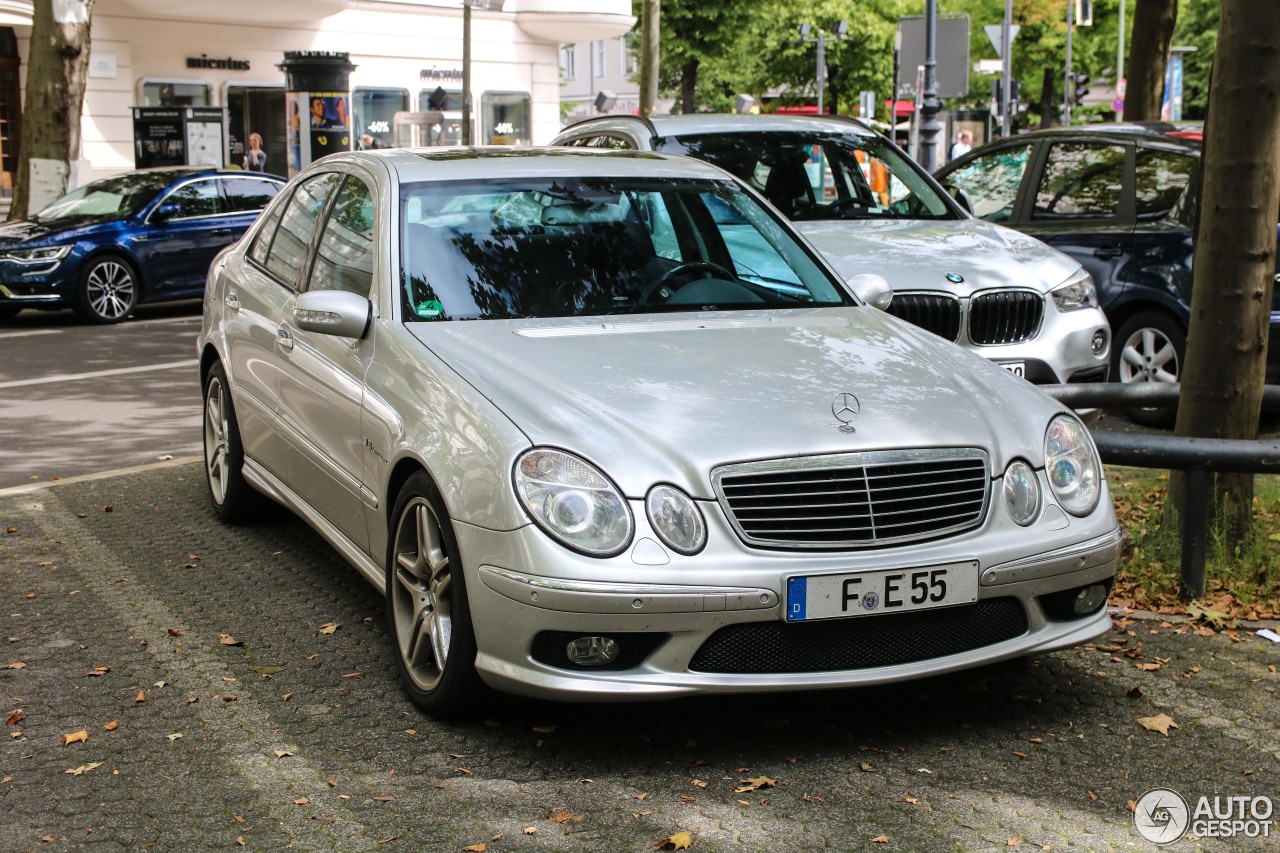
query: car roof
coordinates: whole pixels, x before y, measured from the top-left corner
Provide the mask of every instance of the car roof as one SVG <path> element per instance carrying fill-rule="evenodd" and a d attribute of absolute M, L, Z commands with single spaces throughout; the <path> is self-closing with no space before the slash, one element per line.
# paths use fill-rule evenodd
<path fill-rule="evenodd" d="M 1103 125 L 1085 125 L 1036 129 L 997 141 L 1029 140 L 1039 138 L 1069 137 L 1095 139 L 1131 140 L 1144 145 L 1154 144 L 1159 145 L 1167 143 L 1171 147 L 1197 151 L 1200 146 L 1194 142 L 1184 138 L 1171 137 L 1165 132 L 1153 125 L 1135 123 L 1122 123 Z"/>
<path fill-rule="evenodd" d="M 734 114 L 694 113 L 642 117 L 634 115 L 610 115 L 589 118 L 565 128 L 565 132 L 574 132 L 599 124 L 635 123 L 648 126 L 656 136 L 681 136 L 713 133 L 772 132 L 782 131 L 836 133 L 863 136 L 875 136 L 876 132 L 852 118 L 836 116 L 808 116 L 765 114 Z"/>
<path fill-rule="evenodd" d="M 340 153 L 328 156 L 309 167 L 307 171 L 332 163 L 363 163 L 374 168 L 380 164 L 401 181 L 449 181 L 473 179 L 548 177 L 624 177 L 725 179 L 728 173 L 705 162 L 679 156 L 650 152 L 582 148 L 505 146 L 480 146 L 464 148 L 383 149 Z"/>

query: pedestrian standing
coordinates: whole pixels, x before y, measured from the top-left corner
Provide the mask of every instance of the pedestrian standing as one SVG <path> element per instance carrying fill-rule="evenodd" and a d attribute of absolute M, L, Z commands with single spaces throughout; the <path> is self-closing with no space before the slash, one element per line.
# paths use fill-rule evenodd
<path fill-rule="evenodd" d="M 264 172 L 267 159 L 265 152 L 262 148 L 263 138 L 256 132 L 250 132 L 249 137 L 249 148 L 244 158 L 243 167 L 246 171 Z"/>

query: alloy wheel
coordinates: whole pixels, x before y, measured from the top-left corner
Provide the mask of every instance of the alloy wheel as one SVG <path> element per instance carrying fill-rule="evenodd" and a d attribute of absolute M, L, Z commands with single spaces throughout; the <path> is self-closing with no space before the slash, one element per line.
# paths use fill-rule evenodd
<path fill-rule="evenodd" d="M 123 262 L 115 260 L 104 260 L 97 263 L 88 273 L 85 284 L 85 293 L 87 305 L 94 314 L 106 321 L 122 320 L 133 306 L 136 298 L 136 286 L 132 272 Z"/>
<path fill-rule="evenodd" d="M 416 496 L 404 507 L 398 522 L 394 543 L 395 566 L 392 579 L 391 604 L 397 642 L 407 674 L 417 688 L 424 691 L 432 690 L 442 678 L 448 659 L 452 637 L 452 564 L 446 548 L 440 519 L 425 498 Z"/>
<path fill-rule="evenodd" d="M 231 473 L 227 463 L 229 448 L 229 426 L 227 412 L 226 389 L 218 377 L 210 377 L 206 393 L 204 419 L 204 449 L 208 482 L 214 504 L 221 505 L 225 502 Z"/>

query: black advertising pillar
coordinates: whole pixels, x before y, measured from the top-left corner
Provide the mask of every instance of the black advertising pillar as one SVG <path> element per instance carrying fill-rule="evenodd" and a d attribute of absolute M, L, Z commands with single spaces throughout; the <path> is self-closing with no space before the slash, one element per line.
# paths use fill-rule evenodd
<path fill-rule="evenodd" d="M 288 150 L 288 173 L 290 177 L 315 160 L 328 154 L 352 149 L 352 138 L 349 87 L 349 75 L 356 67 L 345 52 L 293 51 L 285 53 L 283 62 L 277 66 L 286 74 L 286 95 Z"/>

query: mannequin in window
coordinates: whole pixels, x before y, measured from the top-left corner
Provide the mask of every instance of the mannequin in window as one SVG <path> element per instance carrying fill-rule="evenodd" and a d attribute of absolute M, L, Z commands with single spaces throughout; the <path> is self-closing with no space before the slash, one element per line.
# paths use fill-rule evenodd
<path fill-rule="evenodd" d="M 264 172 L 267 159 L 265 152 L 262 148 L 263 138 L 256 132 L 251 132 L 248 137 L 249 143 L 249 148 L 244 158 L 243 167 L 246 171 Z"/>

